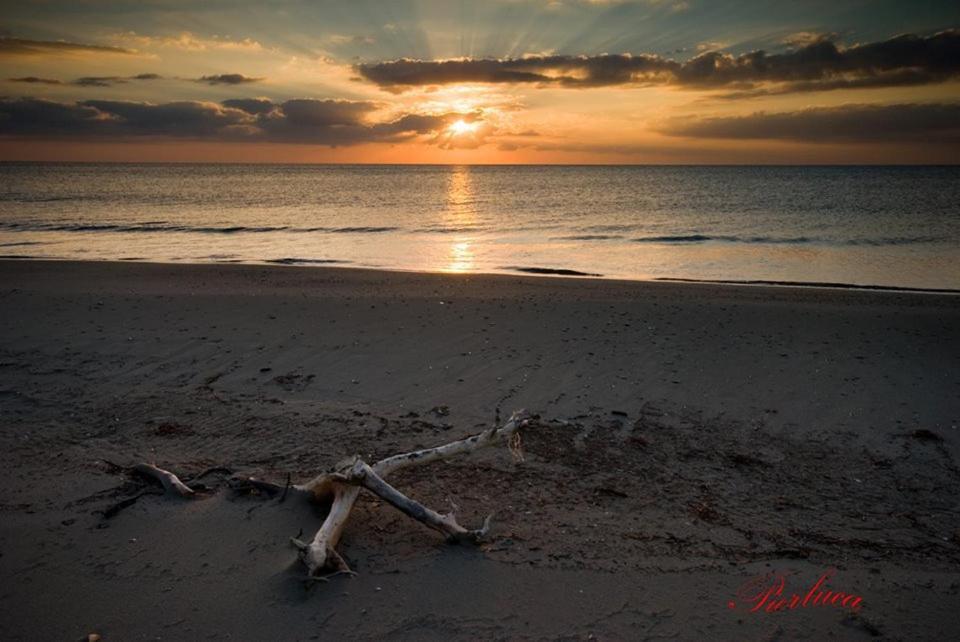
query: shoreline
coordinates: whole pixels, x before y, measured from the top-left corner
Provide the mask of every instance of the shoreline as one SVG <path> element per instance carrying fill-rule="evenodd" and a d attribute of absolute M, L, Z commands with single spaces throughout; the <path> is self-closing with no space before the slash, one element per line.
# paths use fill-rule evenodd
<path fill-rule="evenodd" d="M 954 615 L 960 584 L 960 528 L 954 498 L 942 491 L 960 479 L 960 305 L 957 296 L 868 290 L 375 271 L 350 268 L 274 269 L 288 266 L 108 262 L 0 261 L 0 484 L 0 576 L 11 579 L 0 592 L 3 639 L 80 639 L 92 632 L 109 639 L 565 639 L 662 637 L 680 639 L 939 639 L 960 636 Z M 198 502 L 150 494 L 108 520 L 102 513 L 128 495 L 132 480 L 112 466 L 151 462 L 187 478 L 216 466 L 276 483 L 305 481 L 353 453 L 372 460 L 473 435 L 522 407 L 539 417 L 522 438 L 523 462 L 501 449 L 397 473 L 396 488 L 437 511 L 456 503 L 458 522 L 470 528 L 494 512 L 492 537 L 480 547 L 456 546 L 365 493 L 355 507 L 338 550 L 359 575 L 306 586 L 290 537 L 316 531 L 324 514 L 301 505 L 234 496 L 213 476 L 219 491 Z M 862 597 L 861 608 L 758 610 L 737 591 L 756 578 L 808 587 L 831 568 L 828 590 Z"/>
<path fill-rule="evenodd" d="M 372 267 L 352 265 L 348 262 L 335 259 L 312 260 L 274 259 L 252 262 L 226 260 L 201 262 L 160 261 L 131 258 L 82 260 L 73 258 L 57 258 L 32 256 L 0 255 L 0 263 L 7 262 L 137 264 L 183 266 L 239 266 L 279 268 L 358 270 L 374 272 L 445 276 L 455 277 L 507 277 L 563 279 L 630 284 L 674 283 L 703 284 L 768 288 L 794 288 L 928 294 L 939 295 L 960 295 L 960 288 L 929 288 L 833 282 L 814 282 L 767 280 L 702 279 L 676 277 L 655 277 L 634 279 L 611 277 L 562 268 L 530 267 L 504 268 L 504 272 L 481 272 L 429 271 L 400 268 Z"/>

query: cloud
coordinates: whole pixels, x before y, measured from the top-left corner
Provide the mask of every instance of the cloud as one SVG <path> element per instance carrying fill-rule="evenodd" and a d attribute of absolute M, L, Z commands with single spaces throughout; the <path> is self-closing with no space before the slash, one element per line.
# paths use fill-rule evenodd
<path fill-rule="evenodd" d="M 706 41 L 708 42 L 703 42 L 696 45 L 695 50 L 700 53 L 725 49 L 730 46 L 730 42 L 712 41 Z"/>
<path fill-rule="evenodd" d="M 243 98 L 239 99 L 231 99 L 225 100 L 221 103 L 227 107 L 239 109 L 247 113 L 256 115 L 269 113 L 275 109 L 276 105 L 268 98 Z"/>
<path fill-rule="evenodd" d="M 753 140 L 757 139 L 797 141 L 819 143 L 910 142 L 960 144 L 960 103 L 907 103 L 903 104 L 872 105 L 858 104 L 835 107 L 821 107 L 789 112 L 770 113 L 758 112 L 743 116 L 703 118 L 677 118 L 664 121 L 653 128 L 667 135 L 693 138 Z"/>
<path fill-rule="evenodd" d="M 513 59 L 459 59 L 440 61 L 423 61 L 407 59 L 358 65 L 357 70 L 361 76 L 385 88 L 399 90 L 416 86 L 461 83 L 530 83 L 579 87 L 614 85 L 641 81 L 641 75 L 651 79 L 657 75 L 673 73 L 676 63 L 655 56 L 622 54 L 616 55 L 605 54 L 596 56 L 536 55 Z"/>
<path fill-rule="evenodd" d="M 606 7 L 620 5 L 631 4 L 637 0 L 546 0 L 545 4 L 546 8 L 555 10 L 569 7 L 582 6 L 593 6 Z M 686 11 L 690 8 L 689 2 L 685 0 L 640 0 L 642 4 L 655 8 L 661 8 L 669 12 L 674 13 Z"/>
<path fill-rule="evenodd" d="M 904 80 L 903 71 L 915 72 L 908 82 L 913 85 L 922 82 L 939 82 L 960 75 L 960 32 L 952 30 L 925 37 L 907 34 L 883 41 L 844 48 L 830 40 L 820 39 L 781 54 L 769 54 L 759 51 L 736 56 L 714 52 L 695 58 L 682 66 L 676 74 L 679 83 L 699 86 L 727 86 L 739 83 L 786 82 L 802 83 L 871 80 L 874 86 L 901 84 Z"/>
<path fill-rule="evenodd" d="M 377 104 L 365 101 L 298 99 L 293 99 L 282 104 L 282 108 L 286 121 L 294 126 L 313 127 L 326 127 L 354 125 L 377 108 Z"/>
<path fill-rule="evenodd" d="M 782 40 L 782 43 L 791 47 L 804 47 L 820 43 L 825 41 L 830 42 L 836 41 L 839 37 L 839 34 L 832 32 L 823 32 L 801 31 L 789 35 Z"/>
<path fill-rule="evenodd" d="M 259 82 L 265 79 L 263 78 L 248 77 L 238 73 L 230 73 L 228 74 L 220 74 L 203 76 L 197 79 L 197 82 L 205 83 L 211 85 L 236 85 Z"/>
<path fill-rule="evenodd" d="M 202 138 L 235 133 L 242 135 L 242 128 L 250 124 L 248 115 L 233 109 L 225 108 L 215 103 L 191 101 L 183 101 L 158 104 L 141 103 L 126 101 L 89 100 L 79 104 L 83 107 L 96 109 L 102 116 L 94 125 L 108 123 L 125 135 L 136 135 L 190 137 Z"/>
<path fill-rule="evenodd" d="M 259 53 L 266 49 L 257 41 L 250 38 L 238 39 L 217 36 L 205 37 L 186 31 L 175 35 L 155 36 L 140 35 L 133 31 L 129 32 L 112 34 L 107 40 L 140 49 L 166 48 L 192 52 L 217 50 L 221 51 Z"/>
<path fill-rule="evenodd" d="M 915 69 L 903 69 L 873 76 L 851 77 L 839 77 L 826 80 L 801 81 L 760 86 L 755 86 L 745 89 L 716 94 L 715 98 L 726 100 L 735 100 L 767 96 L 773 96 L 797 93 L 829 91 L 847 89 L 862 89 L 929 84 L 937 80 L 931 80 L 929 73 Z"/>
<path fill-rule="evenodd" d="M 276 104 L 273 110 L 258 117 L 258 125 L 264 138 L 272 141 L 287 142 L 309 142 L 333 146 L 343 146 L 368 142 L 398 142 L 424 134 L 433 134 L 446 127 L 460 116 L 459 114 L 405 114 L 389 121 L 373 123 L 368 122 L 371 113 L 380 106 L 375 103 L 363 101 L 296 99 Z"/>
<path fill-rule="evenodd" d="M 350 45 L 372 45 L 376 44 L 376 39 L 374 36 L 366 35 L 355 35 L 351 36 L 339 34 L 331 34 L 324 39 L 333 46 Z"/>
<path fill-rule="evenodd" d="M 0 57 L 15 56 L 30 56 L 56 54 L 85 53 L 135 54 L 134 51 L 118 47 L 70 42 L 66 41 L 46 41 L 7 37 L 0 37 Z"/>
<path fill-rule="evenodd" d="M 605 54 L 590 56 L 538 55 L 501 59 L 459 59 L 432 61 L 406 59 L 357 65 L 356 70 L 364 78 L 387 90 L 402 91 L 412 87 L 461 83 L 526 83 L 538 85 L 582 88 L 621 85 L 669 85 L 691 88 L 735 88 L 741 91 L 779 85 L 779 91 L 808 91 L 841 87 L 914 85 L 941 82 L 960 77 L 960 31 L 948 30 L 929 36 L 906 34 L 883 41 L 844 47 L 825 36 L 806 34 L 797 37 L 798 47 L 781 53 L 752 52 L 736 56 L 718 51 L 705 52 L 683 63 L 652 54 Z"/>
<path fill-rule="evenodd" d="M 158 74 L 152 73 L 137 74 L 139 75 L 120 77 L 122 76 L 92 76 L 77 78 L 68 84 L 85 87 L 109 87 L 118 84 L 125 84 L 129 81 L 145 81 L 162 79 L 163 77 Z M 58 79 L 43 78 L 32 76 L 27 77 L 11 78 L 7 79 L 12 82 L 54 85 L 62 85 L 66 83 Z"/>
<path fill-rule="evenodd" d="M 158 80 L 163 78 L 161 75 L 153 73 L 144 73 L 139 75 L 121 77 L 115 76 L 87 77 L 82 77 L 74 80 L 71 84 L 87 87 L 109 87 L 118 84 L 125 84 L 131 81 L 145 81 Z"/>
<path fill-rule="evenodd" d="M 63 84 L 60 80 L 31 76 L 26 77 L 8 78 L 8 81 L 12 82 L 36 84 L 58 85 Z"/>
<path fill-rule="evenodd" d="M 304 143 L 332 146 L 343 146 L 375 142 L 396 142 L 424 135 L 436 136 L 455 120 L 475 116 L 455 113 L 433 114 L 402 114 L 391 120 L 371 123 L 371 114 L 379 108 L 380 104 L 364 101 L 299 99 L 275 103 L 266 98 L 232 99 L 221 103 L 184 101 L 156 104 L 125 101 L 91 100 L 73 103 L 64 103 L 32 98 L 2 98 L 0 102 L 0 136 L 15 138 L 30 138 L 126 140 L 133 138 L 175 138 L 199 140 Z"/>
<path fill-rule="evenodd" d="M 92 107 L 77 103 L 70 104 L 30 98 L 16 99 L 0 99 L 0 135 L 14 135 L 19 137 L 36 136 L 74 135 L 78 133 L 87 133 L 100 124 L 106 125 L 106 121 L 109 117 Z"/>
<path fill-rule="evenodd" d="M 123 84 L 128 81 L 124 78 L 113 76 L 107 77 L 82 77 L 72 81 L 72 84 L 87 87 L 109 87 L 118 84 Z"/>

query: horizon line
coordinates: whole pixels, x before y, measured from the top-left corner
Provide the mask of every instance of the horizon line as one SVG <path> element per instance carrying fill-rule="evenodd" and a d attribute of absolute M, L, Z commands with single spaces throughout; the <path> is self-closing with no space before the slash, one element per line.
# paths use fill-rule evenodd
<path fill-rule="evenodd" d="M 554 163 L 548 162 L 526 163 L 413 163 L 355 162 L 330 162 L 290 161 L 286 162 L 225 160 L 221 161 L 198 160 L 194 161 L 179 160 L 155 161 L 114 160 L 110 161 L 80 160 L 32 160 L 0 159 L 0 165 L 176 165 L 225 165 L 248 166 L 313 166 L 428 167 L 619 167 L 960 167 L 960 163 L 889 163 L 879 162 L 869 163 L 847 162 L 821 163 L 800 162 L 790 163 L 726 163 L 722 162 L 708 163 L 593 163 L 589 162 L 573 163 Z"/>

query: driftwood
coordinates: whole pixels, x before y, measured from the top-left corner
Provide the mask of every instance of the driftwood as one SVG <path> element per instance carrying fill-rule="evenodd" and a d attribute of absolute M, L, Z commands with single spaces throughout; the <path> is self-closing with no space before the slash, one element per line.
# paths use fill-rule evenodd
<path fill-rule="evenodd" d="M 475 543 L 483 539 L 489 531 L 492 515 L 488 516 L 480 528 L 471 530 L 460 525 L 453 513 L 441 514 L 408 497 L 385 481 L 386 477 L 398 470 L 468 454 L 485 447 L 506 444 L 517 454 L 519 431 L 527 422 L 529 416 L 523 411 L 517 411 L 503 424 L 467 438 L 440 446 L 391 456 L 370 465 L 357 456 L 343 460 L 330 472 L 322 474 L 303 484 L 282 486 L 251 478 L 233 478 L 230 485 L 238 492 L 257 492 L 271 497 L 281 493 L 281 501 L 293 493 L 317 502 L 330 502 L 330 509 L 322 525 L 310 542 L 294 538 L 290 539 L 312 579 L 320 579 L 335 573 L 353 573 L 336 548 L 360 490 L 365 488 L 410 517 L 445 535 L 448 541 Z M 159 482 L 167 492 L 186 498 L 197 498 L 199 493 L 170 472 L 150 464 L 137 464 L 131 471 Z"/>
<path fill-rule="evenodd" d="M 170 472 L 156 467 L 150 464 L 142 463 L 133 467 L 134 472 L 144 476 L 152 478 L 160 482 L 166 491 L 185 497 L 190 497 L 194 495 L 195 491 L 182 482 L 176 475 Z"/>

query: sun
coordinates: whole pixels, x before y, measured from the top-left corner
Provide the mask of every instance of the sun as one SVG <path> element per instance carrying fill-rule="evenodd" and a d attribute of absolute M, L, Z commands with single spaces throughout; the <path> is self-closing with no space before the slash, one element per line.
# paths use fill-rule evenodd
<path fill-rule="evenodd" d="M 467 122 L 461 119 L 451 123 L 448 129 L 452 135 L 462 135 L 470 133 L 476 130 L 479 124 L 475 122 Z"/>

